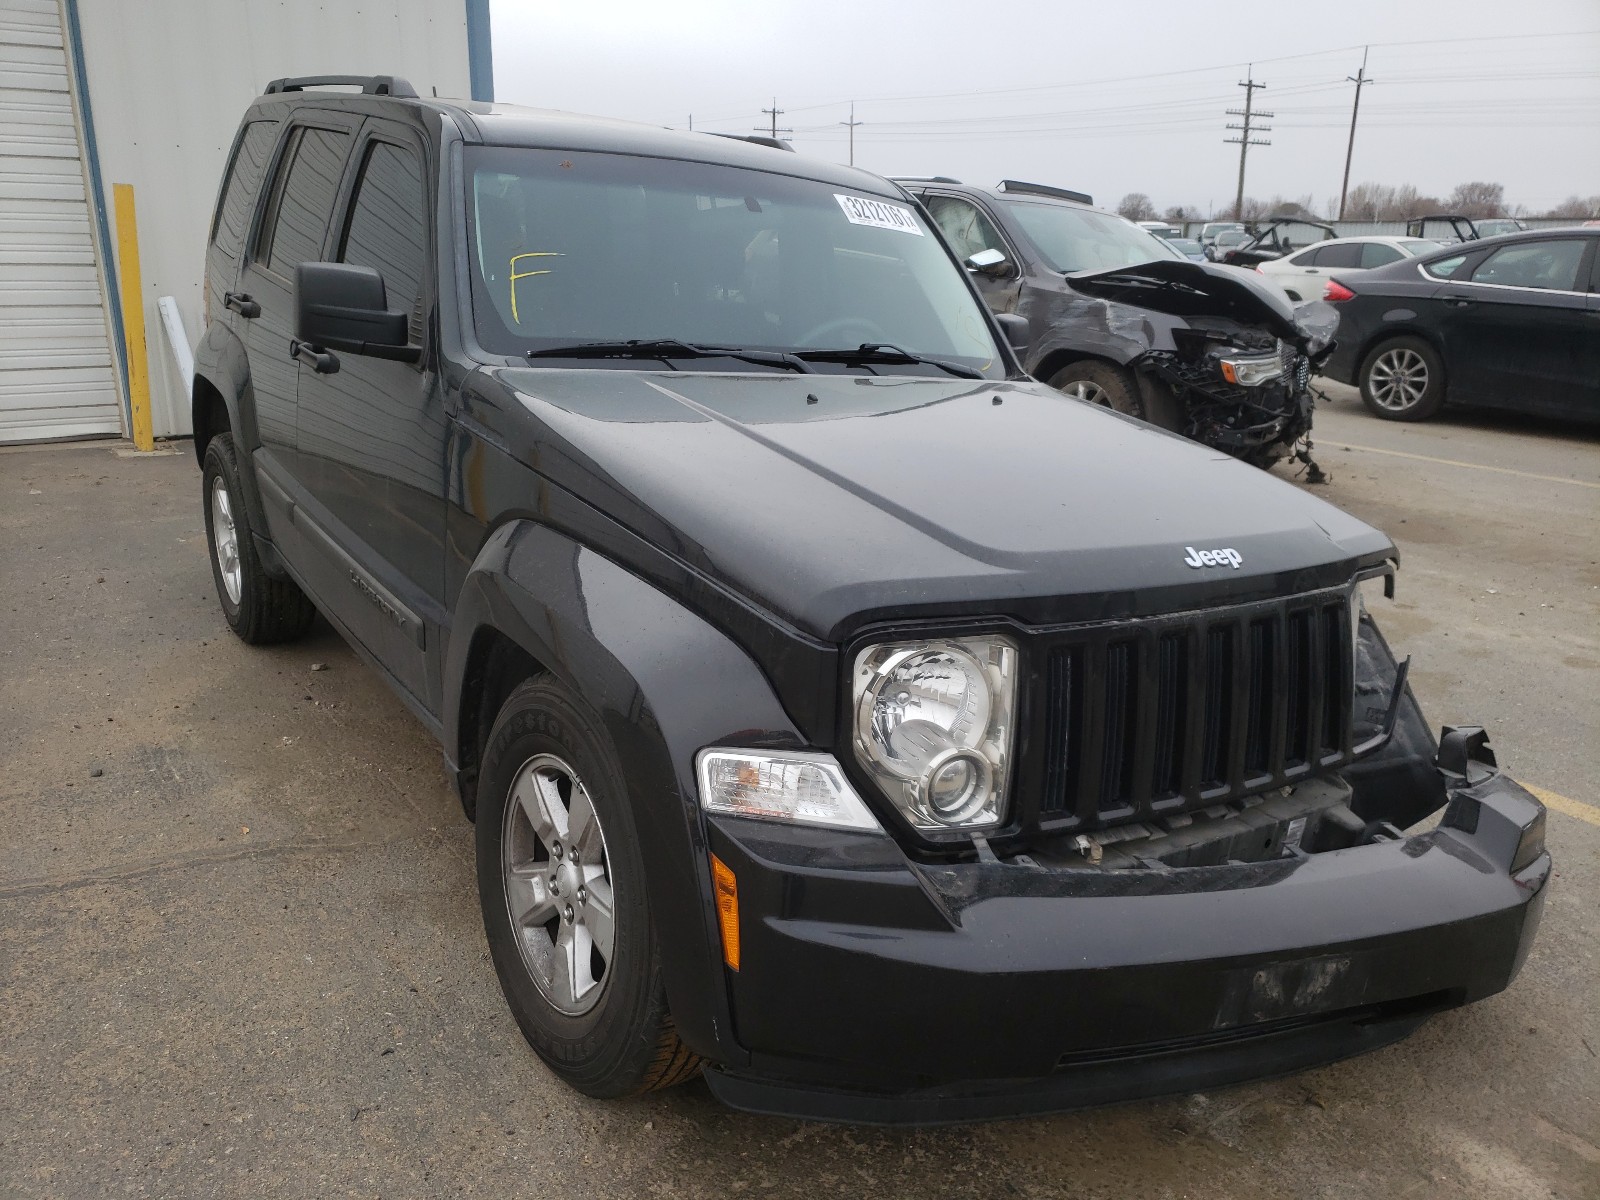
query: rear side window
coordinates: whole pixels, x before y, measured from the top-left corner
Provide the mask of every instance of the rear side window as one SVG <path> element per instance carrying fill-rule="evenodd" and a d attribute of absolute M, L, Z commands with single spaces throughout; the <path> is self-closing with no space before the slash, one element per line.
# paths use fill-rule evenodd
<path fill-rule="evenodd" d="M 215 217 L 212 240 L 214 245 L 230 257 L 237 257 L 246 235 L 266 163 L 276 139 L 278 128 L 278 121 L 253 121 L 245 126 L 226 177 Z"/>
<path fill-rule="evenodd" d="M 390 143 L 373 142 L 367 152 L 340 253 L 340 261 L 375 268 L 385 279 L 389 307 L 415 314 L 422 291 L 426 258 L 426 206 L 422 165 L 416 154 Z"/>
<path fill-rule="evenodd" d="M 1584 239 L 1573 238 L 1560 240 L 1525 242 L 1501 247 L 1488 256 L 1472 273 L 1471 282 L 1536 289 L 1576 291 L 1578 271 L 1586 246 Z"/>
<path fill-rule="evenodd" d="M 1468 254 L 1465 253 L 1423 264 L 1423 269 L 1430 275 L 1440 279 L 1449 279 L 1466 260 Z"/>
<path fill-rule="evenodd" d="M 1366 265 L 1362 260 L 1363 247 L 1358 244 L 1342 244 L 1323 247 L 1314 251 L 1313 265 L 1324 268 L 1351 268 Z"/>
<path fill-rule="evenodd" d="M 1382 243 L 1369 243 L 1362 246 L 1359 266 L 1363 268 L 1372 268 L 1382 266 L 1400 260 L 1404 255 L 1398 248 Z"/>
<path fill-rule="evenodd" d="M 264 231 L 264 263 L 279 275 L 290 276 L 299 263 L 319 258 L 350 139 L 347 133 L 305 127 L 295 133 L 295 142 L 280 169 L 281 184 L 268 231 Z"/>

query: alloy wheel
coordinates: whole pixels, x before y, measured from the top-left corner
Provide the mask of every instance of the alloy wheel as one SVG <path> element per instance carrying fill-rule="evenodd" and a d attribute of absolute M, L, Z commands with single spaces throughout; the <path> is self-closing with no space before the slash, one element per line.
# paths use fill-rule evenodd
<path fill-rule="evenodd" d="M 529 759 L 516 773 L 504 811 L 501 866 L 504 897 L 524 964 L 542 996 L 559 1011 L 576 1017 L 592 1009 L 602 994 L 615 948 L 614 905 L 605 838 L 589 793 L 573 769 L 559 757 L 546 754 Z"/>
<path fill-rule="evenodd" d="M 1098 384 L 1090 380 L 1074 380 L 1060 389 L 1065 396 L 1101 406 L 1112 407 L 1109 393 Z"/>
<path fill-rule="evenodd" d="M 229 601 L 236 606 L 240 603 L 242 592 L 242 571 L 240 559 L 237 528 L 231 513 L 231 501 L 224 480 L 218 475 L 212 479 L 210 498 L 214 554 Z"/>
<path fill-rule="evenodd" d="M 1422 400 L 1429 383 L 1428 363 L 1416 351 L 1406 347 L 1397 347 L 1381 353 L 1373 362 L 1369 372 L 1369 388 L 1373 401 L 1380 407 L 1393 412 L 1403 412 L 1414 407 Z"/>

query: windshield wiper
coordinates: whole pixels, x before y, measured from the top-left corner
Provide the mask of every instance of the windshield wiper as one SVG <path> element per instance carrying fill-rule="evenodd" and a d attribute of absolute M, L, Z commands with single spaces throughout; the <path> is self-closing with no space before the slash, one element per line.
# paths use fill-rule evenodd
<path fill-rule="evenodd" d="M 724 357 L 758 365 L 779 367 L 803 373 L 812 373 L 810 367 L 794 355 L 729 347 L 694 344 L 675 339 L 634 340 L 590 342 L 526 351 L 527 358 L 623 358 L 656 359 L 670 363 L 675 359 L 690 359 Z"/>
<path fill-rule="evenodd" d="M 985 378 L 980 371 L 966 366 L 912 353 L 888 343 L 863 343 L 852 349 L 848 348 L 794 351 L 794 357 L 808 361 L 846 363 L 871 363 L 922 364 L 934 366 L 954 376 L 973 379 Z"/>

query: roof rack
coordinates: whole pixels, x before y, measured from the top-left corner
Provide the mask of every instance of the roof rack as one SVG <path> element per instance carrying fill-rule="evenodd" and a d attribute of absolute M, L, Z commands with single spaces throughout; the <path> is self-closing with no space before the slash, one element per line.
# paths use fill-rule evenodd
<path fill-rule="evenodd" d="M 753 134 L 749 135 L 730 133 L 711 132 L 712 136 L 744 141 L 751 143 L 785 151 L 794 152 L 794 148 L 789 142 L 770 136 Z"/>
<path fill-rule="evenodd" d="M 952 177 L 936 175 L 934 176 L 898 176 L 892 177 L 892 182 L 924 182 L 960 185 L 961 181 Z"/>
<path fill-rule="evenodd" d="M 1009 192 L 1040 195 L 1069 200 L 1088 205 L 1093 205 L 1093 198 L 1088 194 L 1056 187 L 1007 179 L 999 183 L 999 190 Z"/>
<path fill-rule="evenodd" d="M 410 83 L 402 77 L 393 76 L 322 75 L 322 76 L 288 77 L 272 80 L 266 86 L 263 94 L 274 94 L 303 91 L 308 88 L 330 86 L 359 86 L 362 94 L 375 95 L 385 95 L 404 98 L 417 98 L 418 94 Z"/>

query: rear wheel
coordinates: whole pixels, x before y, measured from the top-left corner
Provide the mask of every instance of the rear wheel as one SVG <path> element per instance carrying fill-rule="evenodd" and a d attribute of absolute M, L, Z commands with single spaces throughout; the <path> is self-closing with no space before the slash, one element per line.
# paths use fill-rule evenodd
<path fill-rule="evenodd" d="M 255 645 L 294 640 L 308 632 L 317 611 L 293 580 L 269 575 L 260 561 L 241 487 L 238 459 L 231 434 L 221 433 L 209 440 L 204 457 L 203 492 L 205 523 L 217 594 L 227 623 L 242 640 Z"/>
<path fill-rule="evenodd" d="M 702 1061 L 678 1038 L 669 1012 L 646 894 L 643 857 L 620 766 L 597 715 L 553 679 L 543 675 L 520 685 L 505 702 L 485 745 L 476 821 L 477 873 L 487 939 L 505 997 L 525 1038 L 551 1069 L 576 1089 L 592 1097 L 609 1098 L 670 1086 L 698 1074 Z"/>
<path fill-rule="evenodd" d="M 1104 406 L 1175 432 L 1181 432 L 1184 425 L 1182 409 L 1176 397 L 1160 383 L 1152 384 L 1148 398 L 1132 374 L 1124 369 L 1104 361 L 1088 359 L 1068 364 L 1050 377 L 1048 384 L 1070 398 Z"/>
<path fill-rule="evenodd" d="M 1359 382 L 1362 399 L 1369 411 L 1386 420 L 1417 421 L 1433 416 L 1442 405 L 1445 393 L 1445 376 L 1442 362 L 1430 343 L 1415 337 L 1399 337 L 1382 343 L 1369 352 L 1360 369 Z"/>

